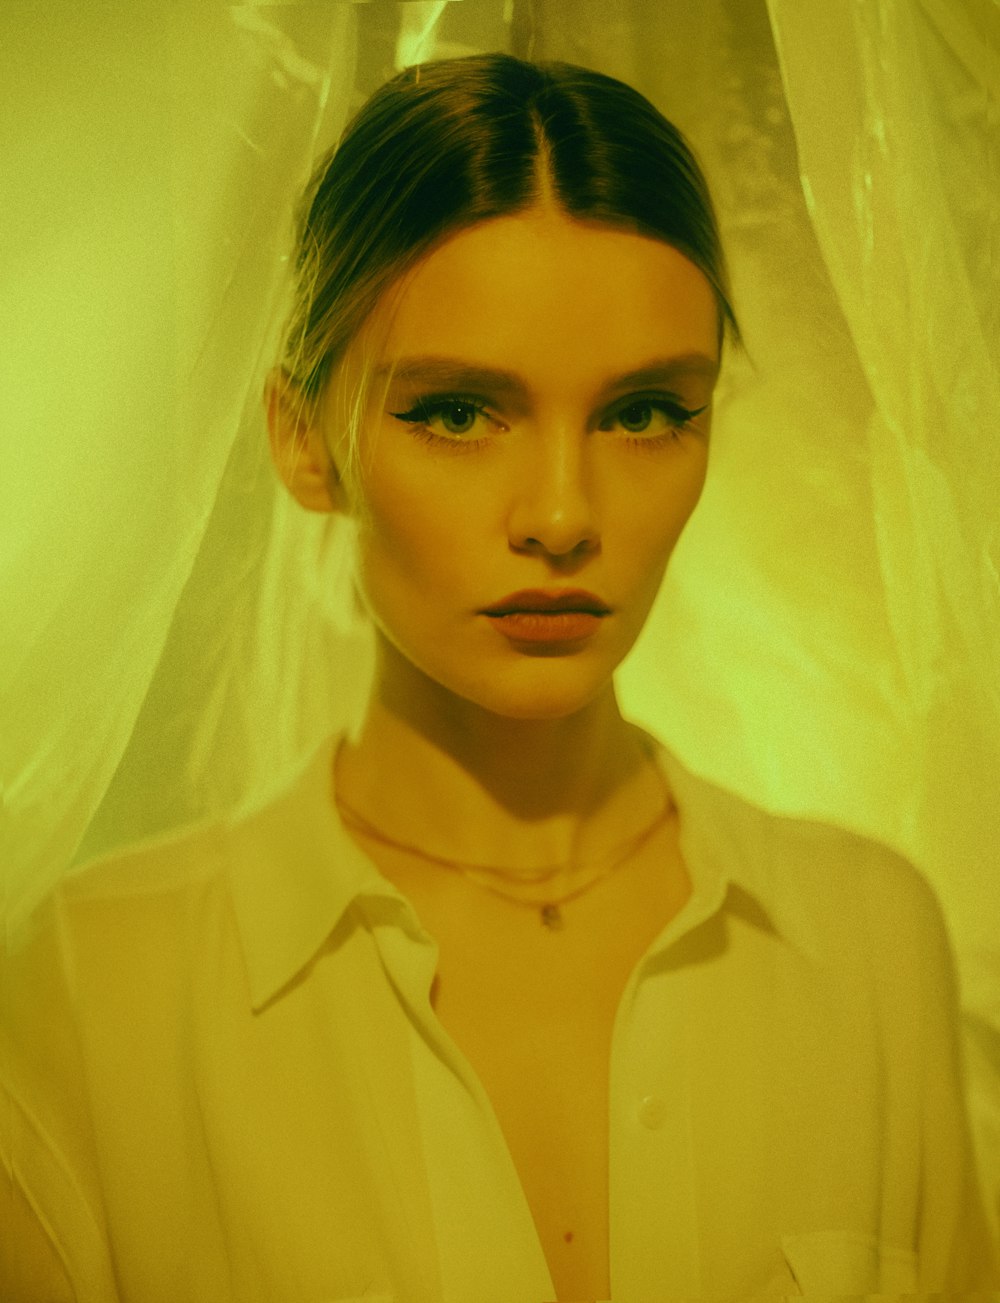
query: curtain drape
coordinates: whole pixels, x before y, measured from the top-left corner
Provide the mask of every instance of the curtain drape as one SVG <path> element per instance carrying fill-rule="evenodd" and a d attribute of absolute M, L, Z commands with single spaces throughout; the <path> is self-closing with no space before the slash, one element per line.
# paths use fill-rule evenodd
<path fill-rule="evenodd" d="M 260 398 L 285 303 L 292 204 L 314 160 L 376 84 L 414 60 L 495 49 L 584 63 L 635 84 L 687 133 L 703 161 L 717 200 L 748 352 L 728 357 L 720 390 L 707 491 L 677 551 L 647 630 L 619 675 L 623 704 L 698 772 L 776 812 L 820 818 L 884 840 L 909 856 L 937 889 L 949 920 L 962 976 L 972 1108 L 993 1215 L 1000 1215 L 1000 829 L 1000 286 L 998 280 L 1000 9 L 995 0 L 672 0 L 656 7 L 639 0 L 460 0 L 402 4 L 364 3 L 55 7 L 10 3 L 1 17 L 5 70 L 3 439 L 0 484 L 0 713 L 4 918 L 13 945 L 51 883 L 95 853 L 267 794 L 323 735 L 357 717 L 370 671 L 370 639 L 350 603 L 348 528 L 303 514 L 278 488 L 267 454 Z"/>

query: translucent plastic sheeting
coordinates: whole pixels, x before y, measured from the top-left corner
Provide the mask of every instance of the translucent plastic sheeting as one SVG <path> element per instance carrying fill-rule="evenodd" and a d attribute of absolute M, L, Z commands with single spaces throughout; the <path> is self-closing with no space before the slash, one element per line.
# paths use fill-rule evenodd
<path fill-rule="evenodd" d="M 275 352 L 292 205 L 318 150 L 335 137 L 346 118 L 355 56 L 355 7 L 326 4 L 267 7 L 187 6 L 57 7 L 49 23 L 35 5 L 4 12 L 6 124 L 17 146 L 3 169 L 13 225 L 7 238 L 6 296 L 3 589 L 9 605 L 2 632 L 5 883 L 9 924 L 16 929 L 38 896 L 73 858 L 224 806 L 294 760 L 312 736 L 301 720 L 337 709 L 356 657 L 337 657 L 337 679 L 312 691 L 307 677 L 330 591 L 325 582 L 326 522 L 307 517 L 277 492 L 262 432 L 260 394 L 263 372 Z"/>
<path fill-rule="evenodd" d="M 994 0 L 889 0 L 831 5 L 828 0 L 558 0 L 377 3 L 59 7 L 7 4 L 3 12 L 5 308 L 0 660 L 6 920 L 13 941 L 54 879 L 94 853 L 266 794 L 326 732 L 355 718 L 369 677 L 371 644 L 350 603 L 348 529 L 299 511 L 278 487 L 267 456 L 259 393 L 277 344 L 292 203 L 316 156 L 334 140 L 348 112 L 397 68 L 415 60 L 492 49 L 585 63 L 635 84 L 691 137 L 717 198 L 749 355 L 729 357 L 720 389 L 707 490 L 677 550 L 648 628 L 619 676 L 623 703 L 698 772 L 777 812 L 813 816 L 875 836 L 906 853 L 937 887 L 953 930 L 967 1010 L 973 1110 L 995 1209 L 1000 1206 L 1000 811 L 1000 511 L 997 236 L 1000 10 Z"/>
<path fill-rule="evenodd" d="M 810 216 L 875 405 L 866 427 L 879 569 L 900 680 L 906 760 L 895 816 L 899 842 L 935 884 L 951 919 L 962 971 L 973 1115 L 990 1180 L 994 1216 L 1000 1212 L 1000 832 L 995 791 L 1000 772 L 1000 82 L 1000 7 L 992 0 L 930 0 L 820 6 L 768 0 Z"/>

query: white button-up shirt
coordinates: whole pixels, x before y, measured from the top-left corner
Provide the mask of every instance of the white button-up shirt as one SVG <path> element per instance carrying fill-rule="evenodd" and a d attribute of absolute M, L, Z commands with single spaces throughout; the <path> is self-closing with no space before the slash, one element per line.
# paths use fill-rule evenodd
<path fill-rule="evenodd" d="M 7 1172 L 0 1208 L 0 1297 L 7 1303 L 324 1303 L 359 1299 L 422 1303 L 542 1303 L 556 1296 L 523 1190 L 489 1098 L 430 1005 L 438 951 L 411 907 L 340 826 L 331 797 L 331 739 L 289 789 L 260 810 L 97 862 L 64 884 L 39 916 L 33 940 L 8 961 L 0 1023 L 0 1156 Z M 661 1303 L 672 1298 L 1000 1289 L 980 1201 L 963 1100 L 954 971 L 938 904 L 918 873 L 887 848 L 827 825 L 773 816 L 694 776 L 664 749 L 659 753 L 679 811 L 681 847 L 693 893 L 632 972 L 618 1010 L 610 1059 L 610 1267 L 613 1303 Z"/>

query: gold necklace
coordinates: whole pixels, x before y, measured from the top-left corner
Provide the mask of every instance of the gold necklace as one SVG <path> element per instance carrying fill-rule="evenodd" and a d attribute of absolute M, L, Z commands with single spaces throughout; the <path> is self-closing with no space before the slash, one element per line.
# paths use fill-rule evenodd
<path fill-rule="evenodd" d="M 535 884 L 549 880 L 569 866 L 558 865 L 532 871 L 526 874 L 498 866 L 476 864 L 435 855 L 390 837 L 349 806 L 334 792 L 334 798 L 344 824 L 387 847 L 401 851 L 460 874 L 475 885 L 519 906 L 539 910 L 542 924 L 552 930 L 561 930 L 565 924 L 560 907 L 586 893 L 620 867 L 646 843 L 676 808 L 657 765 L 666 795 L 665 806 L 652 822 L 627 842 L 624 847 L 586 882 L 561 895 L 541 902 L 528 900 L 485 882 L 478 881 L 476 875 L 489 875 L 524 884 Z"/>

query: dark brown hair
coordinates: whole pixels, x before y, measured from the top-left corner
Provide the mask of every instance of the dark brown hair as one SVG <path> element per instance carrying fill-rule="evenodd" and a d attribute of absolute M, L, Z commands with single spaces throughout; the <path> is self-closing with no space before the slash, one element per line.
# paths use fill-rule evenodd
<path fill-rule="evenodd" d="M 526 209 L 545 193 L 571 217 L 636 231 L 676 247 L 702 271 L 715 291 L 721 331 L 740 341 L 712 204 L 703 174 L 681 133 L 638 92 L 610 76 L 564 63 L 531 63 L 500 53 L 424 63 L 404 70 L 372 95 L 313 174 L 299 211 L 295 302 L 286 333 L 283 361 L 305 400 L 313 400 L 385 291 L 438 242 L 466 226 Z"/>

